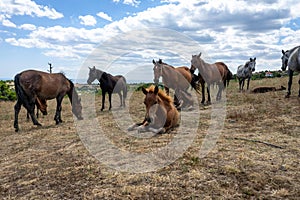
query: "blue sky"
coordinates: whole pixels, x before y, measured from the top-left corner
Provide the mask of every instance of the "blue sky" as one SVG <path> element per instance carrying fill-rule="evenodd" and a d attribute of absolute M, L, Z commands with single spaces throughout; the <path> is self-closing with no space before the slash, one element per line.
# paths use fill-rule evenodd
<path fill-rule="evenodd" d="M 27 69 L 38 69 L 44 71 L 48 70 L 48 62 L 52 63 L 54 72 L 63 72 L 72 79 L 87 79 L 88 67 L 96 66 L 113 74 L 124 74 L 128 79 L 137 80 L 152 80 L 152 60 L 161 58 L 169 64 L 176 66 L 186 65 L 190 66 L 191 55 L 202 52 L 207 62 L 224 61 L 235 74 L 238 66 L 245 63 L 250 57 L 257 57 L 256 71 L 280 69 L 281 61 L 281 49 L 287 50 L 299 44 L 300 38 L 300 2 L 296 0 L 223 1 L 215 0 L 112 0 L 63 0 L 59 1 L 49 0 L 0 0 L 0 78 L 13 78 L 15 74 Z"/>

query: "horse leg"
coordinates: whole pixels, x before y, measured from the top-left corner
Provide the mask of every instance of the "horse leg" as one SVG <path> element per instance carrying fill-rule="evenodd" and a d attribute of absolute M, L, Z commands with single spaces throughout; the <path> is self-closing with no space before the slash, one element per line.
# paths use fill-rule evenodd
<path fill-rule="evenodd" d="M 199 83 L 201 84 L 202 96 L 201 104 L 204 104 L 205 102 L 205 83 L 203 82 Z"/>
<path fill-rule="evenodd" d="M 300 77 L 298 81 L 299 87 L 298 97 L 300 97 Z"/>
<path fill-rule="evenodd" d="M 120 101 L 120 107 L 122 107 L 123 105 L 122 95 L 121 92 L 118 92 L 119 97 Z M 125 107 L 125 105 L 123 106 Z"/>
<path fill-rule="evenodd" d="M 111 110 L 112 106 L 111 99 L 112 101 L 112 93 L 109 92 L 108 95 L 109 93 L 109 102 L 110 106 L 109 104 L 109 110 Z"/>
<path fill-rule="evenodd" d="M 208 99 L 207 103 L 210 104 L 211 104 L 210 90 L 210 84 L 207 84 L 207 87 Z"/>
<path fill-rule="evenodd" d="M 249 86 L 251 77 L 249 77 L 247 81 L 247 90 L 249 90 Z"/>
<path fill-rule="evenodd" d="M 245 90 L 243 89 L 244 87 L 245 79 L 242 79 L 241 82 L 241 91 Z"/>
<path fill-rule="evenodd" d="M 56 125 L 60 123 L 62 123 L 61 116 L 61 111 L 62 107 L 61 104 L 64 96 L 59 96 L 56 98 L 57 104 L 56 111 L 54 119 L 56 121 Z"/>
<path fill-rule="evenodd" d="M 15 132 L 18 132 L 19 131 L 18 120 L 18 115 L 21 109 L 22 103 L 18 100 L 14 107 L 15 112 L 15 116 L 14 123 Z M 29 119 L 29 115 L 27 111 L 27 115 Z"/>
<path fill-rule="evenodd" d="M 288 89 L 287 93 L 285 97 L 288 98 L 290 97 L 291 93 L 291 88 L 293 77 L 293 71 L 291 70 L 289 70 L 289 78 L 288 85 Z"/>
<path fill-rule="evenodd" d="M 217 101 L 221 100 L 222 91 L 224 87 L 223 83 L 218 83 L 218 91 L 216 99 Z"/>
<path fill-rule="evenodd" d="M 104 109 L 104 108 L 105 104 L 104 106 L 105 100 L 105 96 L 106 92 L 102 90 L 102 104 L 101 111 L 105 110 Z"/>

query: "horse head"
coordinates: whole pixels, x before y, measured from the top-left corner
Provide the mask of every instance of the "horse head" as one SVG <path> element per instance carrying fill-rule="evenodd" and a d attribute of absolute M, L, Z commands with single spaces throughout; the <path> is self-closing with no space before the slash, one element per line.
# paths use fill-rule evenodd
<path fill-rule="evenodd" d="M 159 93 L 159 89 L 157 85 L 156 85 L 153 90 L 153 86 L 152 86 L 149 88 L 148 89 L 142 88 L 142 90 L 145 95 L 144 103 L 146 107 L 146 120 L 154 126 L 163 127 L 165 123 L 166 119 L 166 112 L 167 112 L 163 105 L 163 100 L 160 98 Z"/>
<path fill-rule="evenodd" d="M 191 68 L 190 69 L 191 71 L 195 71 L 196 67 L 197 69 L 199 65 L 200 67 L 200 61 L 202 60 L 201 55 L 202 54 L 200 51 L 199 55 L 192 55 L 191 64 Z"/>
<path fill-rule="evenodd" d="M 91 84 L 96 78 L 97 80 L 97 69 L 95 67 L 94 65 L 92 68 L 89 67 L 90 72 L 89 70 L 89 76 L 87 82 L 89 84 Z"/>
<path fill-rule="evenodd" d="M 75 100 L 76 103 L 73 102 L 72 107 L 72 111 L 77 118 L 78 120 L 82 120 L 83 119 L 82 114 L 82 110 L 81 99 L 79 98 L 77 103 Z"/>
<path fill-rule="evenodd" d="M 282 54 L 283 54 L 281 58 L 282 62 L 282 67 L 281 68 L 284 72 L 286 70 L 288 63 L 289 56 L 290 52 L 288 50 L 286 51 L 282 50 Z"/>
<path fill-rule="evenodd" d="M 249 70 L 253 72 L 255 71 L 256 59 L 256 57 L 252 58 L 254 59 L 250 58 L 250 61 L 248 63 Z"/>
<path fill-rule="evenodd" d="M 155 61 L 153 58 L 153 61 L 152 61 L 154 65 L 153 69 L 154 73 L 154 80 L 153 80 L 155 84 L 158 84 L 159 80 L 159 79 L 162 75 L 162 67 L 161 63 L 162 65 L 162 61 L 160 58 L 159 61 Z"/>

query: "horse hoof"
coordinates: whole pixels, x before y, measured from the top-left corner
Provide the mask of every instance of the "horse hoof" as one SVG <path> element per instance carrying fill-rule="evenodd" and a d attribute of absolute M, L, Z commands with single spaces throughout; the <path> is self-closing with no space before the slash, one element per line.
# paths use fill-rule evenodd
<path fill-rule="evenodd" d="M 291 95 L 286 95 L 285 98 L 289 98 L 290 96 Z"/>

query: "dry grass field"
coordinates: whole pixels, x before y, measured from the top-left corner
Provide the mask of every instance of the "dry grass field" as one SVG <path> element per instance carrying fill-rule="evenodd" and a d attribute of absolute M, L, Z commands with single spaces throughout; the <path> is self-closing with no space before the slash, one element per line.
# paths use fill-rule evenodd
<path fill-rule="evenodd" d="M 294 82 L 291 98 L 284 99 L 285 91 L 280 91 L 257 94 L 252 94 L 248 92 L 238 93 L 238 83 L 232 80 L 226 93 L 226 115 L 223 128 L 215 146 L 205 157 L 199 159 L 198 154 L 210 124 L 212 106 L 199 106 L 201 118 L 198 124 L 194 124 L 194 128 L 198 127 L 196 137 L 180 157 L 170 164 L 154 171 L 141 173 L 126 172 L 113 169 L 99 161 L 89 153 L 81 139 L 76 128 L 68 99 L 64 98 L 63 105 L 62 118 L 64 122 L 60 125 L 56 126 L 53 119 L 56 101 L 50 101 L 48 107 L 48 115 L 38 118 L 44 126 L 36 127 L 26 120 L 26 111 L 22 108 L 19 118 L 20 132 L 16 133 L 13 127 L 14 114 L 13 110 L 14 102 L 0 102 L 1 111 L 0 120 L 0 199 L 7 199 L 299 199 L 300 193 L 300 98 L 298 98 L 298 77 L 294 77 Z M 141 138 L 135 137 L 119 129 L 114 119 L 114 115 L 109 111 L 100 112 L 100 95 L 96 99 L 97 111 L 96 116 L 102 129 L 110 140 L 121 149 L 139 153 L 148 152 L 155 148 L 165 146 L 174 139 L 176 133 L 165 134 L 147 138 Z M 144 114 L 143 96 L 142 92 L 136 92 L 131 97 L 128 107 L 135 120 L 143 118 Z M 265 85 L 278 87 L 287 85 L 287 77 L 280 78 L 257 80 L 250 83 L 251 88 Z M 113 96 L 114 102 L 113 109 L 117 109 L 118 104 L 118 96 Z"/>

